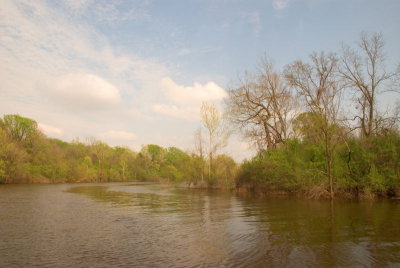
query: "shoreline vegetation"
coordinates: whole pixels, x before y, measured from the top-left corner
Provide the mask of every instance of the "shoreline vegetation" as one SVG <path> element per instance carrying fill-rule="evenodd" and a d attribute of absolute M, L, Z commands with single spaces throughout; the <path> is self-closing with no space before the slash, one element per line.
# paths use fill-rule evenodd
<path fill-rule="evenodd" d="M 271 60 L 263 57 L 255 73 L 247 72 L 239 79 L 234 87 L 227 89 L 228 96 L 225 101 L 225 114 L 221 114 L 213 103 L 203 103 L 200 112 L 203 124 L 194 134 L 194 151 L 187 152 L 175 147 L 164 148 L 153 144 L 143 146 L 139 153 L 125 147 L 112 147 L 101 141 L 89 139 L 84 142 L 77 139 L 69 142 L 47 137 L 38 129 L 38 124 L 32 119 L 13 114 L 5 115 L 0 120 L 0 184 L 35 183 L 122 182 L 149 181 L 191 188 L 211 188 L 233 190 L 241 194 L 280 196 L 291 195 L 314 199 L 350 198 L 371 199 L 379 197 L 400 198 L 400 101 L 397 96 L 400 92 L 400 70 L 390 72 L 386 70 L 383 37 L 379 34 L 362 33 L 356 47 L 344 45 L 340 54 L 328 53 L 312 53 L 308 61 L 295 61 L 287 65 L 282 72 L 275 70 Z M 238 164 L 230 156 L 218 153 L 226 144 L 233 128 L 239 130 L 244 138 L 255 145 L 257 153 L 254 157 Z M 389 94 L 397 100 L 394 107 L 379 107 L 380 99 L 384 94 Z"/>
<path fill-rule="evenodd" d="M 310 199 L 329 199 L 330 195 L 323 174 L 317 177 L 316 168 L 324 166 L 321 162 L 317 162 L 315 158 L 321 155 L 316 146 L 294 139 L 283 148 L 277 148 L 261 152 L 251 159 L 239 164 L 227 155 L 215 155 L 211 178 L 207 175 L 207 159 L 201 158 L 198 154 L 185 152 L 175 147 L 164 148 L 153 144 L 144 146 L 138 153 L 126 147 L 111 147 L 100 141 L 90 139 L 86 142 L 75 140 L 69 143 L 61 140 L 47 137 L 37 128 L 37 124 L 34 120 L 16 115 L 5 115 L 0 122 L 0 184 L 21 184 L 25 183 L 42 184 L 70 183 L 123 182 L 152 182 L 188 189 L 207 189 L 233 191 L 242 196 L 277 197 L 298 197 Z M 399 176 L 400 134 L 393 133 L 368 139 L 368 143 L 362 140 L 352 142 L 354 156 L 352 162 L 355 170 L 349 171 L 347 150 L 337 154 L 336 162 L 342 165 L 335 171 L 346 177 L 335 184 L 335 197 L 342 199 L 372 199 L 385 197 L 398 199 L 400 195 Z M 355 172 L 360 177 L 348 177 Z M 313 171 L 309 165 L 314 165 Z"/>

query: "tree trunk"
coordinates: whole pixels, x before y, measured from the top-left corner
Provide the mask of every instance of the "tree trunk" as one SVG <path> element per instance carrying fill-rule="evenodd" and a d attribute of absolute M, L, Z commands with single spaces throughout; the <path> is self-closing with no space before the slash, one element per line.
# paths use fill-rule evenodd
<path fill-rule="evenodd" d="M 332 199 L 334 198 L 333 177 L 332 166 L 333 168 L 333 154 L 331 148 L 330 140 L 327 133 L 325 133 L 325 148 L 326 166 L 327 170 L 326 170 L 329 183 L 329 188 L 330 198 Z"/>
<path fill-rule="evenodd" d="M 374 113 L 374 109 L 373 98 L 370 103 L 369 112 L 368 130 L 368 136 L 370 136 L 373 132 L 373 127 Z"/>

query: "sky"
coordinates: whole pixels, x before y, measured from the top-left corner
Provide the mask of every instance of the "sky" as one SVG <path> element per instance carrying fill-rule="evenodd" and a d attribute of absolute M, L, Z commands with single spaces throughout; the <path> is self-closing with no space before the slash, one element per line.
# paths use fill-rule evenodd
<path fill-rule="evenodd" d="M 114 146 L 127 146 L 137 151 L 145 144 L 156 144 L 167 147 L 174 146 L 189 151 L 194 149 L 194 133 L 200 125 L 200 106 L 203 101 L 215 103 L 222 109 L 227 89 L 247 70 L 254 70 L 262 56 L 268 56 L 279 70 L 296 59 L 307 60 L 308 55 L 314 51 L 339 52 L 343 43 L 354 45 L 362 31 L 383 33 L 388 68 L 394 69 L 400 62 L 400 1 L 394 0 L 175 0 L 110 1 L 106 0 L 36 0 L 0 0 L 0 116 L 7 114 L 17 114 L 37 120 L 40 129 L 48 136 L 68 141 L 78 138 L 82 141 L 92 137 Z M 229 154 L 239 161 L 255 153 L 247 142 L 236 133 L 222 152 Z"/>

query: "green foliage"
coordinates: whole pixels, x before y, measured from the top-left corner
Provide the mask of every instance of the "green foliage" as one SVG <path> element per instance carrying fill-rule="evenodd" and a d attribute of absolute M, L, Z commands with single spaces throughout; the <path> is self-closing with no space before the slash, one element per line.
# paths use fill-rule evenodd
<path fill-rule="evenodd" d="M 323 118 L 320 116 L 314 113 L 310 112 L 304 112 L 297 116 L 293 121 L 293 127 L 295 134 L 304 140 L 305 140 L 311 143 L 316 143 L 321 139 L 320 135 L 320 127 L 324 122 Z"/>
<path fill-rule="evenodd" d="M 334 156 L 335 167 L 334 172 L 336 180 L 335 188 L 339 191 L 348 191 L 362 194 L 370 191 L 380 194 L 391 194 L 400 184 L 400 135 L 396 133 L 391 133 L 384 136 L 375 136 L 364 139 L 351 138 L 346 143 L 340 144 Z M 327 189 L 327 182 L 325 178 L 325 172 L 323 147 L 306 139 L 302 141 L 295 139 L 291 139 L 281 148 L 262 152 L 249 161 L 245 161 L 239 173 L 237 181 L 238 185 L 263 190 L 279 190 L 294 191 L 315 186 L 321 186 Z"/>
<path fill-rule="evenodd" d="M 218 155 L 214 160 L 214 173 L 212 177 L 213 181 L 212 180 L 212 184 L 215 184 L 223 188 L 234 188 L 236 182 L 232 179 L 236 176 L 237 169 L 237 165 L 233 159 L 229 156 L 224 154 L 220 155 Z"/>
<path fill-rule="evenodd" d="M 314 144 L 307 144 L 296 139 L 292 139 L 287 141 L 286 145 L 280 148 L 261 152 L 254 158 L 243 165 L 239 177 L 238 184 L 246 184 L 252 187 L 260 187 L 266 190 L 281 190 L 294 191 L 305 187 L 309 187 L 315 185 L 320 185 L 325 183 L 323 151 L 323 148 Z"/>
<path fill-rule="evenodd" d="M 64 182 L 99 182 L 140 180 L 145 181 L 167 181 L 173 183 L 181 183 L 196 184 L 204 178 L 200 175 L 204 174 L 205 160 L 196 155 L 190 155 L 175 147 L 163 148 L 157 145 L 151 144 L 143 147 L 139 153 L 134 152 L 128 148 L 122 147 L 111 147 L 102 142 L 91 139 L 86 143 L 75 140 L 70 143 L 56 139 L 46 137 L 37 129 L 37 125 L 34 120 L 16 115 L 5 115 L 0 122 L 0 183 L 43 182 L 51 183 Z M 235 164 L 232 159 L 226 156 L 217 157 L 216 161 L 221 170 L 214 175 L 216 182 L 223 180 L 233 182 L 235 177 L 233 171 Z"/>
<path fill-rule="evenodd" d="M 3 183 L 4 183 L 6 175 L 6 164 L 4 160 L 0 160 L 0 184 Z"/>
<path fill-rule="evenodd" d="M 195 154 L 189 154 L 175 147 L 164 148 L 153 144 L 145 146 L 137 153 L 125 147 L 111 147 L 100 141 L 81 142 L 77 140 L 69 143 L 56 139 L 47 138 L 37 130 L 22 139 L 17 138 L 2 119 L 0 130 L 0 183 L 46 182 L 50 183 L 65 182 L 132 181 L 136 180 L 147 181 L 166 181 L 172 183 L 184 183 L 200 187 L 211 187 L 231 188 L 243 186 L 259 190 L 276 190 L 295 191 L 317 187 L 327 189 L 325 152 L 322 144 L 315 137 L 312 127 L 307 128 L 306 123 L 311 117 L 305 113 L 295 125 L 302 139 L 289 139 L 281 146 L 261 152 L 251 159 L 238 166 L 232 158 L 226 155 L 218 155 L 214 157 L 214 164 L 211 176 L 207 175 L 207 164 L 205 159 Z M 383 134 L 364 138 L 348 137 L 338 144 L 333 157 L 334 165 L 335 187 L 336 191 L 348 191 L 358 193 L 392 194 L 400 187 L 400 134 L 394 130 Z M 12 117 L 18 121 L 21 117 Z M 35 122 L 29 119 L 24 122 Z"/>
<path fill-rule="evenodd" d="M 12 139 L 17 141 L 22 142 L 28 143 L 32 141 L 37 133 L 38 133 L 37 124 L 34 120 L 17 115 L 4 115 L 1 123 L 2 127 Z"/>
<path fill-rule="evenodd" d="M 395 190 L 395 188 L 400 186 L 400 135 L 394 131 L 385 135 L 374 136 L 361 139 L 353 139 L 349 141 L 349 145 L 350 153 L 346 152 L 342 149 L 340 153 L 340 157 L 343 162 L 346 162 L 346 169 L 348 173 L 344 181 L 343 187 L 351 187 L 361 192 L 365 189 L 369 189 L 376 192 L 391 192 Z"/>

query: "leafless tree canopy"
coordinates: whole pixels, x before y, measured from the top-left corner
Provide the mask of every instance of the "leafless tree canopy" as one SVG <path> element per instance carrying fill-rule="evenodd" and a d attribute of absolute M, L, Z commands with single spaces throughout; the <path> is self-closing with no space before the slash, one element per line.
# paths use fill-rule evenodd
<path fill-rule="evenodd" d="M 226 102 L 229 116 L 231 122 L 238 126 L 245 136 L 247 138 L 255 143 L 259 149 L 270 148 L 282 143 L 290 136 L 290 122 L 295 113 L 295 105 L 292 92 L 285 82 L 281 74 L 273 70 L 271 62 L 264 58 L 261 62 L 258 72 L 254 74 L 247 73 L 241 81 L 239 87 L 228 90 L 229 97 Z"/>
<path fill-rule="evenodd" d="M 395 76 L 395 73 L 390 73 L 385 70 L 384 43 L 381 34 L 372 34 L 362 33 L 358 46 L 358 51 L 354 50 L 350 47 L 346 45 L 343 46 L 343 50 L 341 58 L 341 64 L 340 73 L 346 82 L 348 87 L 352 88 L 356 94 L 356 98 L 358 113 L 355 118 L 359 120 L 359 124 L 357 127 L 361 129 L 361 134 L 366 137 L 370 136 L 378 131 L 379 126 L 382 126 L 382 118 L 377 116 L 376 101 L 377 95 L 382 92 L 392 90 L 390 83 Z"/>
<path fill-rule="evenodd" d="M 329 125 L 336 124 L 340 107 L 341 91 L 343 88 L 343 84 L 339 81 L 337 65 L 338 65 L 338 58 L 333 54 L 326 55 L 324 52 L 318 54 L 314 53 L 310 55 L 311 64 L 304 63 L 301 61 L 296 61 L 286 67 L 285 76 L 290 86 L 296 89 L 297 93 L 304 101 L 308 110 L 313 113 L 320 116 L 324 120 L 324 124 Z"/>

